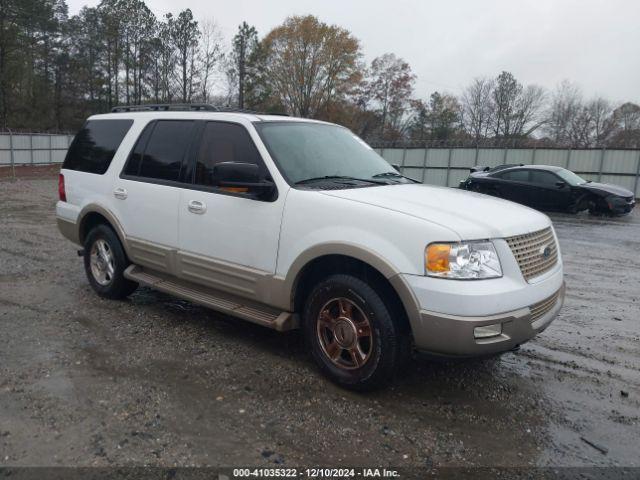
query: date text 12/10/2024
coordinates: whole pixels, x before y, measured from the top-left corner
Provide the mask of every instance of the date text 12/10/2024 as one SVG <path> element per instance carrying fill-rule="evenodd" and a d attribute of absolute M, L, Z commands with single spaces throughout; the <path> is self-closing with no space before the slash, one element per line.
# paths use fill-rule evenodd
<path fill-rule="evenodd" d="M 239 468 L 233 469 L 232 478 L 398 478 L 400 475 L 397 470 L 382 468 L 307 468 L 303 469 L 291 468 Z M 226 480 L 224 475 L 220 475 L 219 480 Z"/>

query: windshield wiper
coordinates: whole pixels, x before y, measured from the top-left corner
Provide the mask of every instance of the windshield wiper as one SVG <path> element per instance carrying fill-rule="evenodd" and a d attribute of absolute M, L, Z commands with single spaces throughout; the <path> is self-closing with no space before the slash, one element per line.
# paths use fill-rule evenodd
<path fill-rule="evenodd" d="M 384 172 L 377 174 L 373 175 L 372 178 L 381 178 L 386 177 L 403 178 L 409 180 L 410 180 L 416 183 L 421 183 L 416 180 L 409 177 L 407 177 L 397 172 L 393 171 L 386 171 L 388 172 Z"/>
<path fill-rule="evenodd" d="M 331 175 L 327 176 L 314 177 L 298 181 L 294 184 L 298 185 L 315 182 L 325 180 L 349 180 L 358 181 L 376 184 L 383 185 L 387 185 L 387 183 L 383 181 L 380 181 L 372 179 L 364 179 L 348 176 Z"/>

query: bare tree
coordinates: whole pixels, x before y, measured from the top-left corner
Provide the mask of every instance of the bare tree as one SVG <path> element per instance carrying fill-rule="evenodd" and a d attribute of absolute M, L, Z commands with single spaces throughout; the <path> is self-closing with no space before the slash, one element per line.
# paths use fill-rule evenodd
<path fill-rule="evenodd" d="M 510 72 L 503 71 L 496 79 L 492 94 L 494 117 L 492 130 L 496 137 L 512 138 L 525 137 L 531 134 L 546 122 L 539 117 L 545 100 L 545 92 L 542 87 L 531 85 L 523 87 Z"/>
<path fill-rule="evenodd" d="M 593 125 L 593 133 L 592 146 L 601 147 L 605 146 L 605 141 L 609 138 L 614 127 L 614 123 L 611 117 L 613 109 L 609 101 L 601 97 L 597 97 L 590 101 L 587 106 L 591 114 Z"/>
<path fill-rule="evenodd" d="M 535 85 L 529 85 L 523 89 L 516 102 L 516 108 L 510 125 L 511 129 L 505 136 L 523 137 L 527 137 L 543 125 L 547 121 L 540 116 L 544 105 L 546 97 L 546 92 L 542 87 Z"/>
<path fill-rule="evenodd" d="M 201 36 L 199 46 L 199 61 L 200 85 L 202 101 L 206 103 L 210 102 L 211 92 L 212 77 L 215 72 L 215 68 L 222 58 L 222 35 L 215 21 L 211 20 L 206 20 L 201 23 Z"/>
<path fill-rule="evenodd" d="M 464 124 L 467 132 L 477 140 L 487 136 L 494 121 L 494 111 L 492 99 L 492 94 L 495 84 L 492 79 L 484 78 L 476 78 L 464 91 L 461 99 Z"/>
<path fill-rule="evenodd" d="M 565 80 L 558 85 L 553 95 L 548 114 L 547 115 L 548 119 L 545 128 L 547 134 L 557 145 L 564 146 L 569 146 L 571 143 L 571 125 L 575 118 L 579 113 L 583 106 L 583 98 L 579 87 L 569 81 Z"/>

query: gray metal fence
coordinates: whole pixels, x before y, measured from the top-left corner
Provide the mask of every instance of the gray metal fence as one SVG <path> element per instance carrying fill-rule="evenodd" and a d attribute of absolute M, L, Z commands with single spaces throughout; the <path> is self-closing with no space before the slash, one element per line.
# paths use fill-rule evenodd
<path fill-rule="evenodd" d="M 401 165 L 401 173 L 428 184 L 455 187 L 468 176 L 470 167 L 477 165 L 494 166 L 505 164 L 539 164 L 560 166 L 573 171 L 588 180 L 617 184 L 634 192 L 636 197 L 640 199 L 640 150 L 604 149 L 539 149 L 529 148 L 525 149 L 495 148 L 457 148 L 384 148 L 376 149 L 389 163 Z"/>
<path fill-rule="evenodd" d="M 455 187 L 469 174 L 469 168 L 476 165 L 495 166 L 507 163 L 512 163 L 557 165 L 572 170 L 588 180 L 617 184 L 634 192 L 636 197 L 640 199 L 640 150 L 606 149 L 492 148 L 462 148 L 458 147 L 446 148 L 394 148 L 375 149 L 390 163 L 400 165 L 402 173 L 428 184 Z M 0 137 L 0 165 L 37 165 L 61 163 L 74 136 L 66 134 L 18 133 L 1 132 Z"/>
<path fill-rule="evenodd" d="M 42 165 L 59 163 L 63 162 L 67 150 L 73 138 L 73 135 L 63 134 L 27 133 L 22 133 L 2 132 L 0 135 L 0 166 L 7 165 Z"/>

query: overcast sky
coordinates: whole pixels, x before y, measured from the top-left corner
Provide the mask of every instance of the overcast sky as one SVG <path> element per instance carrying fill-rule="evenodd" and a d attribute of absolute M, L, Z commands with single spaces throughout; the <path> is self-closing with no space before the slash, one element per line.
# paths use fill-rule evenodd
<path fill-rule="evenodd" d="M 563 79 L 569 79 L 581 86 L 586 96 L 599 94 L 615 101 L 630 100 L 640 103 L 640 0 L 326 0 L 144 0 L 157 16 L 190 7 L 197 19 L 214 19 L 220 27 L 227 41 L 234 35 L 238 24 L 244 20 L 256 26 L 261 37 L 290 15 L 314 14 L 323 21 L 347 28 L 361 41 L 364 54 L 368 61 L 383 53 L 392 52 L 408 61 L 417 77 L 416 96 L 424 97 L 436 90 L 458 94 L 476 76 L 495 76 L 502 70 L 511 71 L 523 84 L 534 83 L 552 89 Z M 67 0 L 71 14 L 76 14 L 83 5 L 96 6 L 99 0 Z"/>

